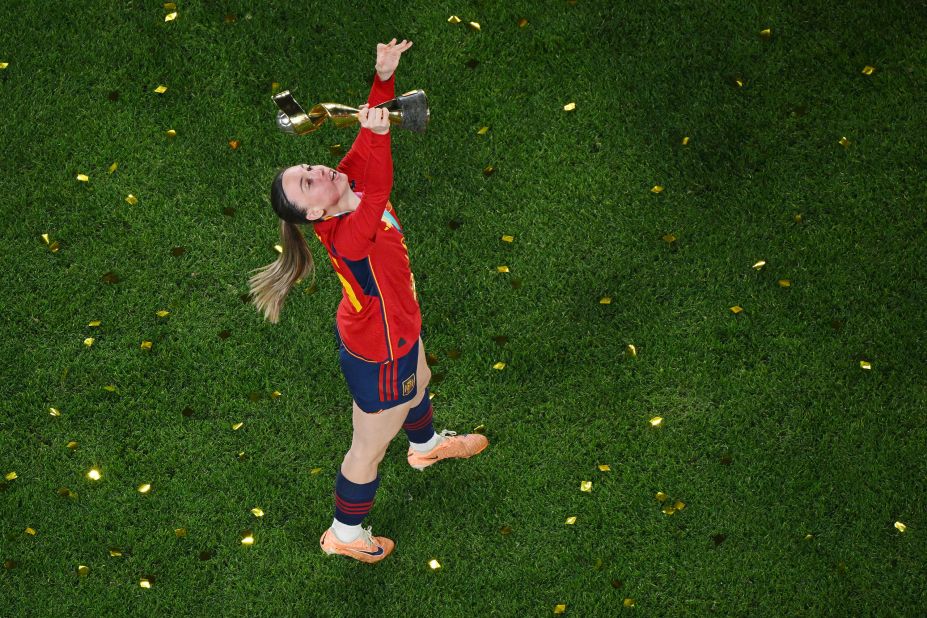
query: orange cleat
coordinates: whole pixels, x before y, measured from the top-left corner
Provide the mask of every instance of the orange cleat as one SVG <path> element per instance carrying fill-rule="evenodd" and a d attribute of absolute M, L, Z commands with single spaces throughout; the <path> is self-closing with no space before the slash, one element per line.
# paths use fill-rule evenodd
<path fill-rule="evenodd" d="M 340 554 L 351 557 L 363 562 L 371 563 L 378 562 L 390 554 L 396 544 L 389 538 L 378 536 L 373 536 L 371 531 L 372 525 L 361 529 L 361 535 L 351 543 L 344 543 L 339 540 L 332 527 L 325 531 L 320 539 L 320 546 L 327 555 Z"/>
<path fill-rule="evenodd" d="M 410 447 L 407 456 L 410 466 L 418 470 L 422 470 L 440 460 L 448 458 L 468 458 L 482 452 L 489 444 L 488 438 L 481 434 L 465 434 L 458 436 L 456 432 L 445 429 L 439 434 L 444 439 L 430 451 L 423 453 L 415 450 Z"/>

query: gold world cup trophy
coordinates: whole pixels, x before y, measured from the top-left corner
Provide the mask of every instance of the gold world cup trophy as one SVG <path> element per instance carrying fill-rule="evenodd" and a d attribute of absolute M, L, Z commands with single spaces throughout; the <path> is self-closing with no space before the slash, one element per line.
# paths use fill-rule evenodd
<path fill-rule="evenodd" d="M 319 103 L 312 107 L 308 113 L 299 105 L 288 90 L 271 96 L 279 109 L 276 119 L 277 125 L 282 131 L 298 135 L 303 135 L 319 129 L 327 118 L 337 127 L 346 127 L 359 123 L 358 114 L 360 109 L 337 103 Z M 424 132 L 430 119 L 430 112 L 424 90 L 417 89 L 372 107 L 389 109 L 389 121 L 391 125 L 418 132 Z"/>

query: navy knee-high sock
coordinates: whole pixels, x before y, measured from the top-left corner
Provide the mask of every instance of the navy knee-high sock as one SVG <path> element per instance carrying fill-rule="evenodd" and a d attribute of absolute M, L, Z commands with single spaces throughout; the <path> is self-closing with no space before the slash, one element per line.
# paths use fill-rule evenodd
<path fill-rule="evenodd" d="M 354 483 L 346 478 L 339 469 L 336 478 L 334 495 L 335 499 L 335 519 L 347 525 L 359 525 L 372 508 L 376 491 L 380 481 L 379 472 L 373 481 L 363 484 Z"/>
<path fill-rule="evenodd" d="M 427 443 L 435 434 L 432 423 L 433 411 L 429 396 L 429 388 L 426 386 L 422 400 L 417 406 L 410 408 L 405 421 L 402 427 L 405 431 L 410 442 L 419 443 Z"/>

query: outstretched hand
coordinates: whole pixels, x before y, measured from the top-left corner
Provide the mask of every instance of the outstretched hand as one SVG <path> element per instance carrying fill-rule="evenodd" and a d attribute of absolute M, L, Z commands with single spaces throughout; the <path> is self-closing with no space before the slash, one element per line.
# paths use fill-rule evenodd
<path fill-rule="evenodd" d="M 397 39 L 393 38 L 388 44 L 377 43 L 377 50 L 376 70 L 382 82 L 389 79 L 397 67 L 402 53 L 411 47 L 413 43 L 404 39 L 401 43 L 396 43 Z"/>

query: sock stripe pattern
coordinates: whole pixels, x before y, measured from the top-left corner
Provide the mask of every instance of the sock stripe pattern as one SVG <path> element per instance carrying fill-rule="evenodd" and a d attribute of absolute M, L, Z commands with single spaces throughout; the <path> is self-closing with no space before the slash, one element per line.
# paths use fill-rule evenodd
<path fill-rule="evenodd" d="M 420 403 L 409 410 L 407 417 L 402 427 L 405 430 L 410 442 L 419 443 L 424 443 L 429 441 L 435 434 L 432 423 L 433 419 L 433 408 L 430 401 L 429 392 L 429 386 L 424 389 L 424 395 Z"/>
<path fill-rule="evenodd" d="M 335 503 L 335 519 L 346 525 L 359 525 L 372 508 L 377 488 L 380 482 L 379 472 L 373 481 L 363 484 L 354 483 L 346 478 L 339 469 L 337 474 L 334 493 Z"/>

